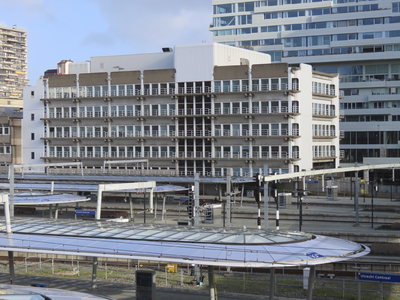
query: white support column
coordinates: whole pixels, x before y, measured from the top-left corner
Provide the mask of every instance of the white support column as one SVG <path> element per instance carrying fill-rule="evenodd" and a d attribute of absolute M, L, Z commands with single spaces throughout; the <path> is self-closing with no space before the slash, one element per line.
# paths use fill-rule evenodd
<path fill-rule="evenodd" d="M 307 297 L 306 299 L 308 300 L 312 300 L 312 296 L 314 287 L 315 269 L 315 266 L 310 266 L 310 272 L 308 280 L 308 284 Z"/>
<path fill-rule="evenodd" d="M 96 216 L 96 220 L 100 220 L 101 216 L 101 212 L 102 198 L 102 194 L 104 190 L 104 185 L 99 185 L 98 190 L 97 199 Z"/>
<path fill-rule="evenodd" d="M 133 206 L 131 193 L 129 193 L 129 197 L 130 213 L 130 221 L 134 221 L 134 219 Z"/>
<path fill-rule="evenodd" d="M 154 188 L 151 188 L 150 193 L 149 201 L 150 211 L 152 213 L 154 209 L 154 201 L 153 197 L 154 193 Z"/>
<path fill-rule="evenodd" d="M 12 165 L 9 165 L 9 172 L 10 190 L 10 216 L 13 217 L 14 217 L 14 164 L 10 164 Z M 8 203 L 8 198 L 7 201 Z"/>
<path fill-rule="evenodd" d="M 4 205 L 4 210 L 6 226 L 6 231 L 7 235 L 12 234 L 11 225 L 10 211 L 9 196 L 6 194 L 2 194 L 0 195 L 1 203 L 5 204 Z"/>
<path fill-rule="evenodd" d="M 165 220 L 164 219 L 166 212 L 166 197 L 167 197 L 164 193 L 163 197 L 163 201 L 162 210 L 161 220 Z"/>
<path fill-rule="evenodd" d="M 214 267 L 212 266 L 208 266 L 208 274 L 209 290 L 210 300 L 215 300 L 215 293 L 214 276 Z"/>

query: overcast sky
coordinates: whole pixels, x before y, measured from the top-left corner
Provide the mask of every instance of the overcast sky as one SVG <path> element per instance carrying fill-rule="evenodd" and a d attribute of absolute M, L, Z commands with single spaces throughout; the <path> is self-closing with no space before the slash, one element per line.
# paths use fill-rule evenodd
<path fill-rule="evenodd" d="M 212 36 L 208 29 L 212 19 L 212 0 L 0 0 L 0 26 L 12 27 L 27 30 L 28 38 L 28 78 L 31 85 L 35 85 L 38 78 L 48 69 L 54 69 L 59 61 L 65 59 L 70 59 L 77 62 L 89 60 L 93 56 L 112 55 L 161 52 L 161 47 L 172 47 L 178 44 L 190 44 L 206 42 L 212 42 Z"/>

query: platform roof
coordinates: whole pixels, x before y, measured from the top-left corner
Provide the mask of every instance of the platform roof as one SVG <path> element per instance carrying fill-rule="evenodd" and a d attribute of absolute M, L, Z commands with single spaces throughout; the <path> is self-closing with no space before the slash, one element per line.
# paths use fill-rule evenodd
<path fill-rule="evenodd" d="M 6 300 L 10 299 L 35 300 L 55 299 L 72 300 L 102 300 L 107 299 L 112 300 L 112 298 L 105 297 L 78 292 L 61 290 L 61 289 L 48 288 L 25 286 L 6 284 L 0 284 L 0 298 Z M 43 296 L 49 297 L 45 299 Z"/>
<path fill-rule="evenodd" d="M 0 225 L 0 250 L 12 251 L 115 258 L 147 260 L 219 266 L 254 267 L 269 267 L 308 266 L 328 263 L 351 259 L 365 255 L 370 251 L 368 247 L 349 241 L 301 232 L 261 230 L 199 228 L 171 226 L 156 226 L 148 224 L 135 225 L 131 223 L 115 223 L 95 221 L 89 221 L 30 219 L 13 219 L 11 226 L 13 234 L 7 236 L 5 225 Z"/>
<path fill-rule="evenodd" d="M 81 196 L 69 194 L 51 194 L 47 195 L 28 195 L 14 196 L 14 205 L 38 205 L 61 204 L 66 204 L 70 203 L 83 202 L 91 200 L 91 199 L 85 196 Z"/>
<path fill-rule="evenodd" d="M 88 185 L 90 184 L 54 184 L 54 191 L 64 191 L 75 192 L 79 191 L 96 192 L 98 191 L 98 184 Z M 45 191 L 51 191 L 51 183 L 46 184 L 40 183 L 14 183 L 14 189 L 17 190 Z M 154 188 L 153 192 L 158 193 L 169 193 L 183 191 L 187 190 L 187 188 L 182 186 L 172 185 L 161 185 Z M 0 183 L 0 189 L 6 190 L 10 190 L 10 183 Z M 135 193 L 140 192 L 136 189 L 128 189 L 121 191 L 122 190 L 114 191 L 106 191 L 109 192 L 128 192 Z M 147 190 L 148 193 L 151 190 Z"/>

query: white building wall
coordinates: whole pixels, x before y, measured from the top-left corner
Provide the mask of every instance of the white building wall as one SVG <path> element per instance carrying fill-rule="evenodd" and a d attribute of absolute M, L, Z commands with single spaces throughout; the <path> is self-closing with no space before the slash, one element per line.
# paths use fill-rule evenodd
<path fill-rule="evenodd" d="M 145 70 L 164 69 L 170 69 L 174 67 L 174 52 L 163 52 L 161 53 L 137 54 L 125 55 L 109 56 L 91 57 L 91 73 L 102 72 L 127 71 Z"/>
<path fill-rule="evenodd" d="M 40 158 L 44 150 L 43 141 L 40 139 L 43 135 L 44 122 L 39 118 L 43 117 L 43 104 L 40 100 L 43 96 L 43 81 L 38 79 L 35 86 L 30 86 L 24 87 L 23 94 L 23 104 L 24 102 L 23 111 L 24 109 L 22 124 L 22 136 L 23 140 L 22 151 L 22 164 L 39 164 L 44 162 Z M 32 132 L 34 135 L 34 140 L 32 140 Z M 32 158 L 32 153 L 34 153 L 34 158 Z M 34 117 L 32 121 L 32 113 Z"/>
<path fill-rule="evenodd" d="M 293 99 L 294 100 L 299 102 L 299 109 L 300 115 L 294 117 L 294 123 L 299 123 L 299 132 L 300 138 L 295 140 L 294 145 L 299 145 L 300 157 L 301 159 L 298 163 L 300 171 L 304 169 L 307 170 L 311 170 L 313 165 L 313 154 L 310 146 L 313 142 L 312 129 L 312 124 L 313 120 L 312 115 L 312 69 L 310 65 L 302 64 L 300 66 L 300 70 L 296 70 L 292 78 L 299 78 L 299 87 L 300 93 L 295 93 Z"/>
<path fill-rule="evenodd" d="M 77 74 L 86 73 L 90 73 L 90 62 L 75 62 L 69 64 L 69 69 L 68 74 Z"/>
<path fill-rule="evenodd" d="M 241 58 L 248 61 L 250 66 L 253 64 L 263 64 L 271 62 L 270 56 L 266 54 L 235 47 L 214 43 L 205 44 L 183 45 L 175 46 L 175 68 L 177 72 L 176 82 L 191 81 L 210 81 L 213 77 L 212 73 L 214 66 L 220 66 L 241 65 Z"/>

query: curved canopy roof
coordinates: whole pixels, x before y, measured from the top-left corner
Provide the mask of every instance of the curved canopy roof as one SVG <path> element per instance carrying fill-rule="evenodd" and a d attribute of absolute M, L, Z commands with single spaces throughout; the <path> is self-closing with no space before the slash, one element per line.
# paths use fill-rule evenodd
<path fill-rule="evenodd" d="M 299 232 L 260 230 L 199 228 L 171 226 L 156 226 L 147 224 L 135 225 L 128 223 L 95 222 L 91 221 L 23 219 L 13 219 L 12 224 L 13 235 L 5 235 L 5 225 L 0 225 L 0 249 L 9 251 L 32 252 L 71 255 L 164 261 L 169 262 L 222 266 L 253 267 L 275 267 L 315 265 L 345 260 L 365 255 L 370 252 L 368 247 L 349 241 L 328 237 Z"/>
<path fill-rule="evenodd" d="M 37 287 L 23 286 L 7 284 L 0 284 L 0 291 L 1 299 L 15 299 L 38 300 L 52 299 L 75 300 L 103 300 L 107 299 L 112 300 L 112 298 L 105 297 L 94 295 L 78 292 L 71 291 L 67 291 L 59 289 Z"/>
<path fill-rule="evenodd" d="M 88 201 L 91 199 L 84 196 L 80 196 L 69 194 L 54 194 L 52 195 L 38 195 L 18 196 L 14 196 L 14 205 L 37 205 L 60 204 L 73 203 L 80 202 Z"/>
<path fill-rule="evenodd" d="M 71 192 L 80 191 L 97 192 L 99 185 L 97 184 L 54 184 L 54 190 L 57 191 Z M 44 191 L 51 191 L 51 184 L 35 183 L 15 183 L 13 187 L 17 190 Z M 153 192 L 158 193 L 174 192 L 187 190 L 187 188 L 182 186 L 172 185 L 161 185 L 154 188 Z M 10 183 L 0 183 L 0 189 L 6 190 L 10 190 Z M 140 192 L 136 189 L 125 189 L 123 190 L 118 190 L 115 192 Z M 148 188 L 146 192 L 151 192 Z"/>

